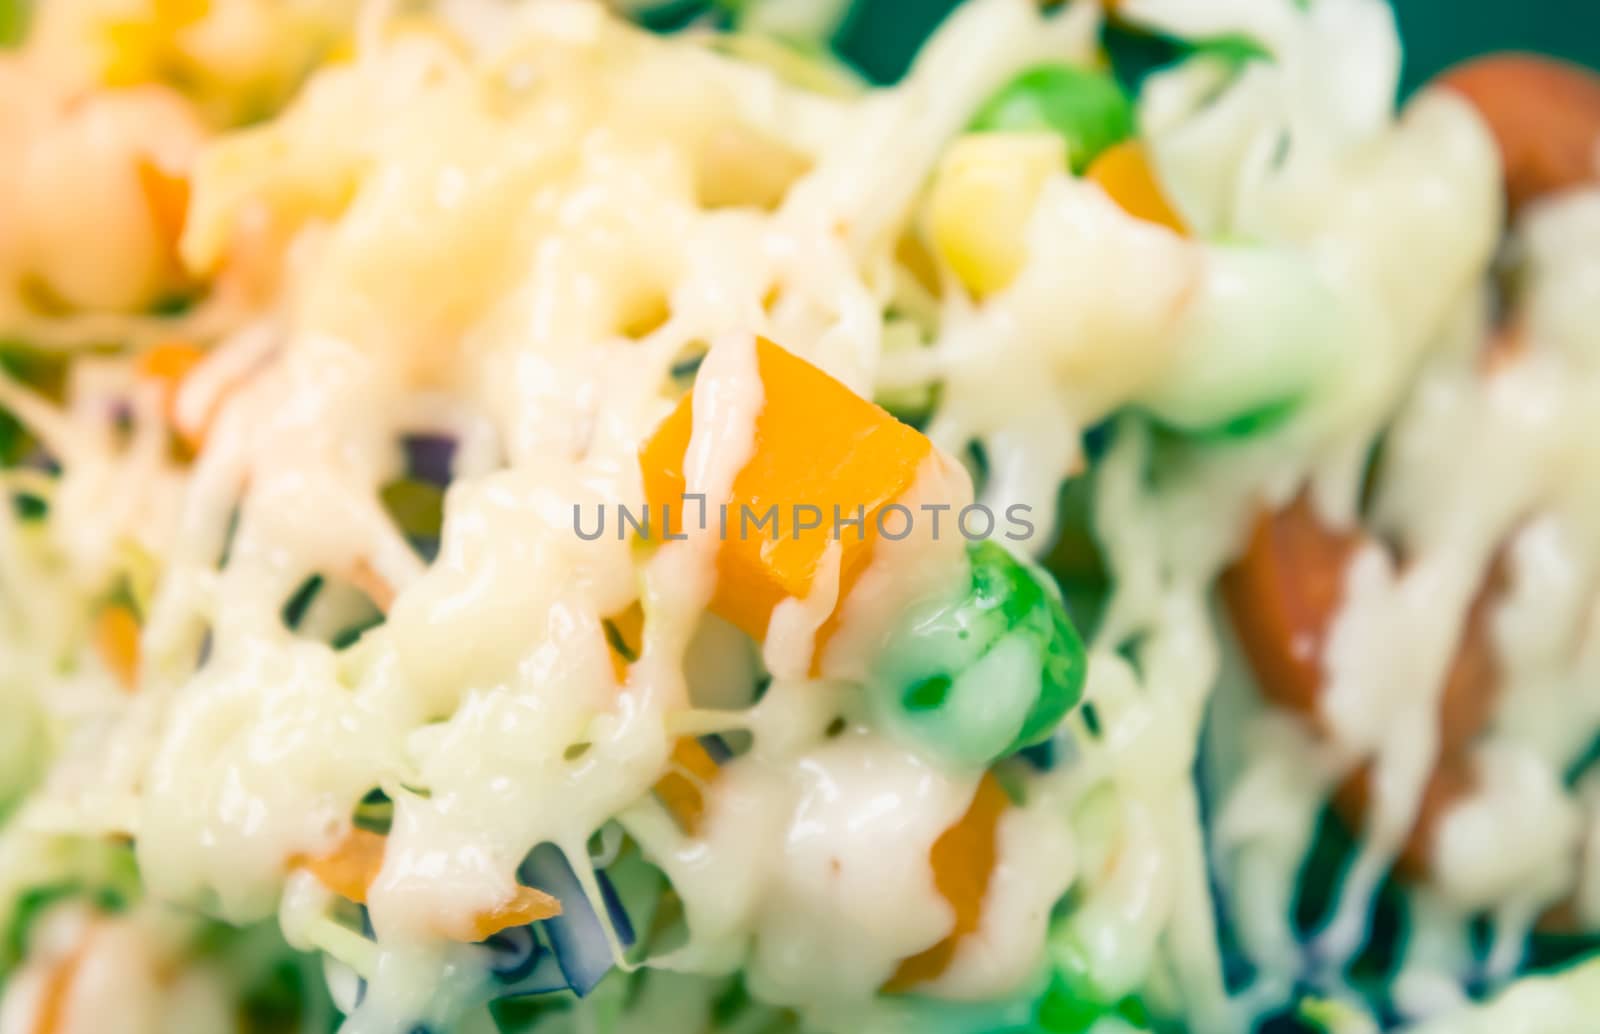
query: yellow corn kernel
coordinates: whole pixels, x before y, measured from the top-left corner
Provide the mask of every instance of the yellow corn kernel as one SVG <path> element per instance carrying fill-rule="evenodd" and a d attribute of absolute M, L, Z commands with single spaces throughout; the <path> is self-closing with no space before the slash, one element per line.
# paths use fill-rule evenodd
<path fill-rule="evenodd" d="M 1025 229 L 1042 186 L 1050 176 L 1066 172 L 1065 145 L 1058 135 L 1045 132 L 974 133 L 959 139 L 948 149 L 936 174 L 926 206 L 926 225 L 936 253 L 974 296 L 981 298 L 1003 289 L 1014 279 L 1026 256 Z"/>
<path fill-rule="evenodd" d="M 108 19 L 101 24 L 103 55 L 101 78 L 106 85 L 116 87 L 160 80 L 179 61 L 180 49 L 178 37 L 181 32 L 210 14 L 210 0 L 154 0 L 133 17 Z"/>
<path fill-rule="evenodd" d="M 101 77 L 106 85 L 114 87 L 130 86 L 154 80 L 165 57 L 170 42 L 157 21 L 128 19 L 106 22 L 101 29 L 102 58 Z"/>
<path fill-rule="evenodd" d="M 333 38 L 322 58 L 322 62 L 327 65 L 341 65 L 348 64 L 354 61 L 357 51 L 355 35 L 349 33 L 341 33 Z"/>

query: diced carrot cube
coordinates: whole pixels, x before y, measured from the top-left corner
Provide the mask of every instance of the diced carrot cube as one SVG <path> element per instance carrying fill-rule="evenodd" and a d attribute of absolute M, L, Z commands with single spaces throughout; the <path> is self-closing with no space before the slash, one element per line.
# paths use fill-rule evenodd
<path fill-rule="evenodd" d="M 864 514 L 860 535 L 853 526 L 841 529 L 839 599 L 843 600 L 870 560 L 876 536 L 876 514 L 908 491 L 933 447 L 927 438 L 809 363 L 767 340 L 757 339 L 757 363 L 765 400 L 756 420 L 754 453 L 733 480 L 732 499 L 707 501 L 707 525 L 716 528 L 718 503 L 728 503 L 727 527 L 717 555 L 717 584 L 709 609 L 757 639 L 763 639 L 774 608 L 786 598 L 803 598 L 810 592 L 834 535 L 834 506 L 846 520 Z M 693 427 L 692 395 L 684 398 L 640 451 L 647 501 L 658 516 L 662 503 L 672 507 L 672 531 L 681 527 L 685 486 L 683 466 Z M 821 512 L 820 527 L 795 532 L 793 518 L 796 504 L 816 506 Z M 777 507 L 778 535 L 754 525 L 772 507 Z"/>
<path fill-rule="evenodd" d="M 1145 150 L 1138 141 L 1128 140 L 1111 147 L 1100 155 L 1087 170 L 1086 178 L 1098 184 L 1123 210 L 1137 218 L 1165 226 L 1181 235 L 1187 235 L 1187 228 L 1166 197 L 1149 164 Z"/>

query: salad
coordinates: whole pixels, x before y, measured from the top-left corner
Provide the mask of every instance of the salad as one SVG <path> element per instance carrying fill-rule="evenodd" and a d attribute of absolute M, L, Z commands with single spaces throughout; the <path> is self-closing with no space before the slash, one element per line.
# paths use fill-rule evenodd
<path fill-rule="evenodd" d="M 1550 59 L 1508 53 L 1476 59 L 1399 100 L 1401 41 L 1383 0 L 966 0 L 894 83 L 874 83 L 828 47 L 850 5 L 832 0 L 723 3 L 569 0 L 0 0 L 0 802 L 0 1034 L 1290 1034 L 1576 1034 L 1600 1029 L 1600 76 Z"/>

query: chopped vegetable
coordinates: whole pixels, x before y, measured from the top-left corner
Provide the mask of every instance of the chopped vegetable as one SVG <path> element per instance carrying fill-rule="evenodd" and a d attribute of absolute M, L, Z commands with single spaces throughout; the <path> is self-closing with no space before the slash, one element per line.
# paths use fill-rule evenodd
<path fill-rule="evenodd" d="M 1081 175 L 1102 152 L 1134 134 L 1134 109 L 1117 82 L 1106 72 L 1060 64 L 1038 66 L 1023 72 L 994 95 L 980 110 L 970 128 L 981 132 L 994 131 L 1022 132 L 1053 131 L 1065 141 L 1069 165 L 1073 172 Z"/>
<path fill-rule="evenodd" d="M 1267 404 L 1255 409 L 1248 410 L 1211 427 L 1199 428 L 1190 432 L 1196 439 L 1206 441 L 1222 441 L 1246 439 L 1268 433 L 1282 426 L 1300 408 L 1296 400 L 1284 400 Z"/>
<path fill-rule="evenodd" d="M 58 402 L 64 399 L 68 361 L 63 355 L 44 353 L 14 341 L 0 341 L 0 372 L 33 390 L 43 397 Z M 6 409 L 0 407 L 0 468 L 22 466 L 54 474 L 59 472 L 59 463 L 44 450 L 41 443 Z M 23 499 L 32 499 L 33 503 L 25 504 L 31 509 L 44 502 L 29 496 L 13 496 L 19 505 Z"/>
<path fill-rule="evenodd" d="M 1506 53 L 1477 58 L 1445 73 L 1437 83 L 1460 94 L 1476 107 L 1496 139 L 1502 158 L 1509 211 L 1514 217 L 1525 205 L 1541 197 L 1585 184 L 1600 183 L 1600 164 L 1596 160 L 1596 145 L 1600 138 L 1600 74 L 1551 57 Z"/>
<path fill-rule="evenodd" d="M 1348 351 L 1348 323 L 1341 318 L 1347 304 L 1306 256 L 1280 247 L 1206 246 L 1204 271 L 1197 288 L 1185 302 L 1173 344 L 1172 360 L 1141 393 L 1140 405 L 1167 426 L 1213 441 L 1267 431 L 1289 419 L 1318 387 L 1333 382 Z"/>
<path fill-rule="evenodd" d="M 486 938 L 483 943 L 491 952 L 490 971 L 498 981 L 509 984 L 523 980 L 532 973 L 543 952 L 532 925 L 509 927 Z"/>
<path fill-rule="evenodd" d="M 1353 1034 L 1374 1029 L 1375 1025 L 1367 1014 L 1349 1002 L 1338 999 L 1308 996 L 1301 999 L 1297 1005 L 1296 1016 L 1310 1031 L 1325 1034 Z"/>
<path fill-rule="evenodd" d="M 154 160 L 146 157 L 138 160 L 136 166 L 139 181 L 158 234 L 169 255 L 176 261 L 179 243 L 184 229 L 190 197 L 190 183 L 186 174 L 170 170 Z"/>
<path fill-rule="evenodd" d="M 205 352 L 190 342 L 176 340 L 158 344 L 139 356 L 135 370 L 141 378 L 161 384 L 162 393 L 162 411 L 168 425 L 176 430 L 187 445 L 197 450 L 203 439 L 203 432 L 197 430 L 192 433 L 185 431 L 177 421 L 176 403 L 179 391 L 184 381 L 205 356 Z"/>
<path fill-rule="evenodd" d="M 352 828 L 341 844 L 328 854 L 296 863 L 309 872 L 328 889 L 352 902 L 365 903 L 369 889 L 381 870 L 387 842 L 386 837 L 360 828 Z"/>
<path fill-rule="evenodd" d="M 496 985 L 494 996 L 500 1000 L 546 994 L 566 990 L 568 982 L 559 965 L 554 952 L 539 940 L 532 925 L 508 929 L 493 936 L 485 943 L 493 952 L 490 971 Z"/>
<path fill-rule="evenodd" d="M 96 620 L 95 642 L 98 653 L 126 691 L 131 692 L 137 690 L 140 661 L 140 640 L 141 630 L 138 617 L 128 605 L 114 601 L 103 607 Z"/>
<path fill-rule="evenodd" d="M 170 41 L 166 38 L 164 23 L 154 18 L 125 18 L 108 21 L 101 29 L 105 57 L 101 75 L 105 85 L 115 88 L 134 86 L 157 78 L 157 69 L 170 51 Z"/>
<path fill-rule="evenodd" d="M 419 433 L 402 436 L 401 442 L 406 458 L 406 472 L 415 480 L 442 488 L 446 487 L 452 479 L 453 467 L 459 446 L 455 438 L 443 434 Z"/>
<path fill-rule="evenodd" d="M 355 827 L 381 835 L 387 834 L 392 826 L 393 814 L 393 801 L 380 789 L 374 789 L 367 794 L 357 806 L 353 819 Z"/>
<path fill-rule="evenodd" d="M 718 762 L 701 741 L 693 737 L 681 737 L 675 745 L 671 757 L 672 769 L 655 784 L 654 791 L 664 806 L 672 813 L 680 828 L 691 836 L 697 833 L 705 814 L 704 789 L 716 779 L 719 771 Z"/>
<path fill-rule="evenodd" d="M 487 912 L 481 912 L 474 916 L 470 928 L 472 936 L 466 939 L 481 941 L 500 931 L 560 915 L 562 910 L 560 901 L 546 892 L 530 887 L 518 885 L 511 899 Z"/>
<path fill-rule="evenodd" d="M 61 846 L 60 864 L 45 883 L 12 883 L 0 897 L 0 984 L 4 981 L 10 970 L 27 956 L 31 937 L 38 921 L 59 903 L 69 900 L 80 901 L 102 914 L 118 914 L 141 896 L 139 876 L 130 845 L 103 840 L 80 839 Z"/>
<path fill-rule="evenodd" d="M 639 657 L 642 641 L 644 615 L 641 605 L 636 601 L 626 609 L 604 621 L 613 671 L 619 684 L 627 679 L 627 667 Z"/>
<path fill-rule="evenodd" d="M 967 135 L 951 145 L 940 163 L 926 205 L 926 229 L 936 252 L 974 296 L 982 299 L 1007 287 L 1015 277 L 1026 259 L 1026 226 L 1043 185 L 1052 176 L 1066 171 L 1065 153 L 1061 138 L 1050 132 L 1000 132 Z"/>
<path fill-rule="evenodd" d="M 580 996 L 588 994 L 612 968 L 615 962 L 604 923 L 594 910 L 580 880 L 563 852 L 556 845 L 545 843 L 535 848 L 524 862 L 519 874 L 523 879 L 549 888 L 563 906 L 558 915 L 547 918 L 543 924 L 561 971 L 571 989 Z M 597 880 L 611 926 L 621 946 L 631 945 L 635 939 L 632 927 L 614 891 L 601 874 L 597 873 Z"/>
<path fill-rule="evenodd" d="M 786 598 L 804 598 L 809 592 L 832 542 L 832 509 L 836 504 L 847 518 L 854 518 L 859 506 L 864 514 L 860 538 L 847 527 L 837 538 L 840 551 L 839 599 L 843 601 L 870 560 L 876 536 L 876 513 L 908 491 L 932 448 L 928 439 L 810 364 L 764 338 L 757 343 L 758 366 L 765 400 L 754 430 L 757 448 L 734 480 L 726 533 L 721 540 L 711 610 L 757 639 L 764 639 L 773 609 Z M 692 394 L 684 398 L 641 450 L 641 462 L 648 502 L 657 515 L 662 504 L 671 506 L 673 533 L 683 525 L 685 487 L 683 465 L 693 422 Z M 773 534 L 753 524 L 778 502 L 815 505 L 824 513 L 819 527 L 807 530 L 791 529 L 783 505 L 775 511 L 784 524 Z M 707 500 L 708 527 L 716 527 L 718 500 Z M 832 619 L 817 634 L 817 653 L 831 631 Z"/>
<path fill-rule="evenodd" d="M 1170 204 L 1154 174 L 1143 146 L 1138 141 L 1128 140 L 1109 148 L 1088 168 L 1087 179 L 1098 184 L 1119 207 L 1137 218 L 1164 226 L 1181 235 L 1187 235 L 1185 224 Z"/>
<path fill-rule="evenodd" d="M 1054 973 L 1047 991 L 1038 1002 L 1036 1020 L 1039 1029 L 1050 1034 L 1089 1034 L 1101 1020 L 1112 1017 L 1122 1020 L 1128 1026 L 1116 1026 L 1116 1030 L 1146 1030 L 1149 1023 L 1148 1012 L 1139 997 L 1130 996 L 1111 1004 L 1100 1001 L 1082 981 L 1074 979 L 1071 974 Z"/>
<path fill-rule="evenodd" d="M 365 903 L 371 887 L 382 868 L 387 841 L 386 837 L 354 826 L 334 851 L 315 858 L 291 860 L 291 867 L 303 867 L 328 889 L 352 902 Z M 502 930 L 559 915 L 562 907 L 558 899 L 545 892 L 526 886 L 518 886 L 510 900 L 472 917 L 465 925 L 439 932 L 458 940 L 479 942 Z"/>
<path fill-rule="evenodd" d="M 60 1034 L 67 1029 L 65 1024 L 70 994 L 84 962 L 93 933 L 92 929 L 83 934 L 81 941 L 63 958 L 57 961 L 49 972 L 39 993 L 39 1003 L 34 1020 L 33 1034 Z"/>
<path fill-rule="evenodd" d="M 0 976 L 27 956 L 32 926 L 36 920 L 53 906 L 80 893 L 82 888 L 73 883 L 61 883 L 29 888 L 17 895 L 10 907 L 10 915 L 4 938 L 0 943 Z"/>
<path fill-rule="evenodd" d="M 991 541 L 970 545 L 971 585 L 961 598 L 911 608 L 889 639 L 874 670 L 868 694 L 875 718 L 886 728 L 957 763 L 982 766 L 1047 737 L 1080 698 L 1086 670 L 1085 649 L 1050 578 Z"/>
<path fill-rule="evenodd" d="M 903 992 L 940 976 L 953 961 L 960 939 L 980 928 L 983 902 L 997 861 L 996 841 L 999 819 L 1010 802 L 995 775 L 985 772 L 978 784 L 972 801 L 962 818 L 935 841 L 930 852 L 935 884 L 941 897 L 949 904 L 954 914 L 954 926 L 948 935 L 930 948 L 904 960 L 884 987 L 885 992 Z"/>
<path fill-rule="evenodd" d="M 380 489 L 380 499 L 385 509 L 412 546 L 422 557 L 430 562 L 437 555 L 443 523 L 444 491 L 433 483 L 416 478 L 407 477 L 390 481 Z"/>

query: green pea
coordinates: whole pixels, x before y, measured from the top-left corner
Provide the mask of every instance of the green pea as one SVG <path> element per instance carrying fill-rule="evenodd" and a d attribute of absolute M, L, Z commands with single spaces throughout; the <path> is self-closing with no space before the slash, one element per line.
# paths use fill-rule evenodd
<path fill-rule="evenodd" d="M 1066 142 L 1069 163 L 1074 172 L 1081 174 L 1101 152 L 1134 134 L 1134 106 L 1110 74 L 1066 65 L 1039 65 L 1020 74 L 985 103 L 971 125 L 975 131 L 1018 131 L 1047 130 L 1057 132 Z"/>
<path fill-rule="evenodd" d="M 1102 1003 L 1085 994 L 1069 980 L 1057 973 L 1046 993 L 1038 1002 L 1035 1029 L 1052 1034 L 1088 1034 L 1105 1018 L 1115 1016 L 1126 1025 L 1123 1029 L 1144 1030 L 1148 1028 L 1149 1016 L 1141 1000 L 1133 995 L 1112 1004 Z"/>
<path fill-rule="evenodd" d="M 1179 427 L 1167 428 L 1176 434 L 1195 441 L 1212 444 L 1243 440 L 1271 433 L 1277 430 L 1290 420 L 1300 409 L 1301 399 L 1295 398 L 1265 404 L 1259 408 L 1247 411 L 1209 427 L 1190 429 Z"/>
<path fill-rule="evenodd" d="M 1271 432 L 1295 416 L 1300 406 L 1322 386 L 1338 378 L 1351 357 L 1348 346 L 1356 319 L 1345 299 L 1307 255 L 1286 247 L 1212 244 L 1206 248 L 1205 272 L 1174 333 L 1172 360 L 1144 390 L 1139 404 L 1162 424 L 1205 439 L 1237 439 Z"/>
<path fill-rule="evenodd" d="M 868 696 L 875 720 L 892 732 L 959 764 L 984 765 L 1047 737 L 1081 697 L 1086 665 L 1083 643 L 1066 615 L 1059 593 L 1046 575 L 990 541 L 969 546 L 971 574 L 968 587 L 957 599 L 936 601 L 912 608 L 891 636 L 872 673 Z"/>

